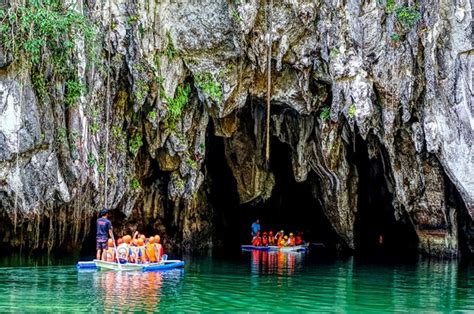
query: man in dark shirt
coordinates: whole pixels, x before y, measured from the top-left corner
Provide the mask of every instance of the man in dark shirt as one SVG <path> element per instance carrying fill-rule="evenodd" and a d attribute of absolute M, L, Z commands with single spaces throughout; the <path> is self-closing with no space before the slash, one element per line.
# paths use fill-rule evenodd
<path fill-rule="evenodd" d="M 101 259 L 103 251 L 107 249 L 107 241 L 109 237 L 113 238 L 112 230 L 112 226 L 111 222 L 107 219 L 108 215 L 107 209 L 105 208 L 100 211 L 100 217 L 97 221 L 96 243 L 96 247 L 97 251 L 96 256 L 97 259 Z"/>

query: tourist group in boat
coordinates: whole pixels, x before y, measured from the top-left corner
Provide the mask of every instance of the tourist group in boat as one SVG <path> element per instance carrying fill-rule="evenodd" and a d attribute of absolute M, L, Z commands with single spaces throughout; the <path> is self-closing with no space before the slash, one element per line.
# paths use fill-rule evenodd
<path fill-rule="evenodd" d="M 144 264 L 145 263 L 155 263 L 161 261 L 164 251 L 163 247 L 160 242 L 160 236 L 158 235 L 147 237 L 137 231 L 132 236 L 126 235 L 118 239 L 115 244 L 112 229 L 112 225 L 108 217 L 107 209 L 102 209 L 100 212 L 100 217 L 97 221 L 96 248 L 97 250 L 96 259 L 111 262 L 130 263 Z"/>
<path fill-rule="evenodd" d="M 254 246 L 278 246 L 279 248 L 284 247 L 291 247 L 303 245 L 304 243 L 301 232 L 297 232 L 296 235 L 292 233 L 288 235 L 285 234 L 284 230 L 280 230 L 274 234 L 272 230 L 266 231 L 261 232 L 260 228 L 261 230 L 259 219 L 258 219 L 251 225 L 251 234 L 252 238 L 251 243 Z"/>

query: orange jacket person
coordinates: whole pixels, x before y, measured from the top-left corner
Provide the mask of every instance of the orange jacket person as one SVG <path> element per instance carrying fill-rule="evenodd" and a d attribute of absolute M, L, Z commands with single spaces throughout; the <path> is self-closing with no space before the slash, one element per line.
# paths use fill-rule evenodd
<path fill-rule="evenodd" d="M 275 239 L 272 231 L 269 231 L 268 238 L 268 244 L 271 246 L 275 245 Z"/>
<path fill-rule="evenodd" d="M 259 246 L 261 245 L 261 241 L 260 232 L 258 231 L 252 240 L 252 245 L 255 246 Z"/>
<path fill-rule="evenodd" d="M 102 260 L 109 262 L 115 262 L 115 255 L 114 244 L 112 239 L 108 239 L 107 243 L 108 247 L 106 250 L 105 249 L 102 256 Z"/>
<path fill-rule="evenodd" d="M 154 242 L 155 242 L 154 238 L 152 235 L 149 239 L 148 243 L 146 245 L 146 256 L 147 260 L 151 263 L 156 263 L 157 261 L 157 249 Z"/>
<path fill-rule="evenodd" d="M 301 232 L 298 232 L 296 236 L 295 243 L 297 245 L 302 245 L 303 243 L 302 236 Z"/>
<path fill-rule="evenodd" d="M 154 239 L 157 255 L 156 254 L 157 261 L 161 261 L 161 259 L 164 254 L 164 250 L 163 245 L 160 244 L 161 239 L 159 235 L 155 235 Z"/>
<path fill-rule="evenodd" d="M 288 245 L 291 246 L 295 246 L 295 238 L 293 234 L 294 233 L 290 233 L 290 236 L 288 240 Z"/>
<path fill-rule="evenodd" d="M 262 243 L 261 241 L 262 246 L 268 246 L 268 239 L 267 232 L 263 232 Z"/>

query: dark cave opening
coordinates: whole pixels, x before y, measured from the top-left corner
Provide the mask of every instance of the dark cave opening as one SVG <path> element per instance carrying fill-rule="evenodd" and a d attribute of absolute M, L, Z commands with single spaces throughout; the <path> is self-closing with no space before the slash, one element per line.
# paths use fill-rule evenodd
<path fill-rule="evenodd" d="M 359 178 L 358 189 L 358 206 L 356 214 L 354 230 L 355 234 L 355 241 L 356 253 L 365 256 L 376 255 L 391 256 L 401 253 L 406 256 L 417 255 L 418 239 L 415 230 L 408 216 L 401 217 L 397 220 L 395 216 L 395 211 L 392 203 L 393 196 L 390 190 L 390 185 L 385 175 L 384 159 L 382 150 L 374 159 L 369 157 L 367 142 L 363 140 L 361 136 L 357 134 L 355 142 L 355 151 L 349 154 L 349 158 L 356 166 Z"/>
<path fill-rule="evenodd" d="M 256 218 L 260 219 L 262 231 L 276 230 L 284 230 L 286 234 L 298 231 L 303 232 L 305 240 L 314 243 L 324 243 L 327 248 L 334 248 L 341 240 L 332 228 L 320 205 L 313 195 L 312 190 L 312 184 L 316 184 L 315 178 L 310 175 L 307 181 L 300 183 L 295 180 L 292 167 L 290 146 L 279 141 L 276 137 L 272 137 L 271 148 L 270 169 L 275 177 L 275 185 L 270 198 L 264 201 L 256 201 L 240 205 L 236 182 L 229 166 L 226 161 L 223 138 L 215 136 L 211 127 L 208 138 L 208 154 L 206 160 L 207 175 L 210 181 L 208 193 L 209 201 L 214 210 L 215 219 L 216 243 L 220 246 L 232 248 L 250 242 L 250 226 Z"/>

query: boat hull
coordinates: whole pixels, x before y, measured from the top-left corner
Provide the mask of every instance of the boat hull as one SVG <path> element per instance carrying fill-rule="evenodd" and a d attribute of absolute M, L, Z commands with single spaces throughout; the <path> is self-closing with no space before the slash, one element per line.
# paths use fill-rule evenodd
<path fill-rule="evenodd" d="M 184 261 L 178 260 L 168 260 L 161 263 L 141 264 L 127 263 L 123 264 L 119 264 L 115 262 L 109 262 L 98 260 L 91 261 L 81 261 L 77 263 L 76 267 L 81 270 L 94 269 L 104 270 L 123 271 L 158 271 L 172 269 L 176 268 L 180 268 L 184 266 Z"/>

